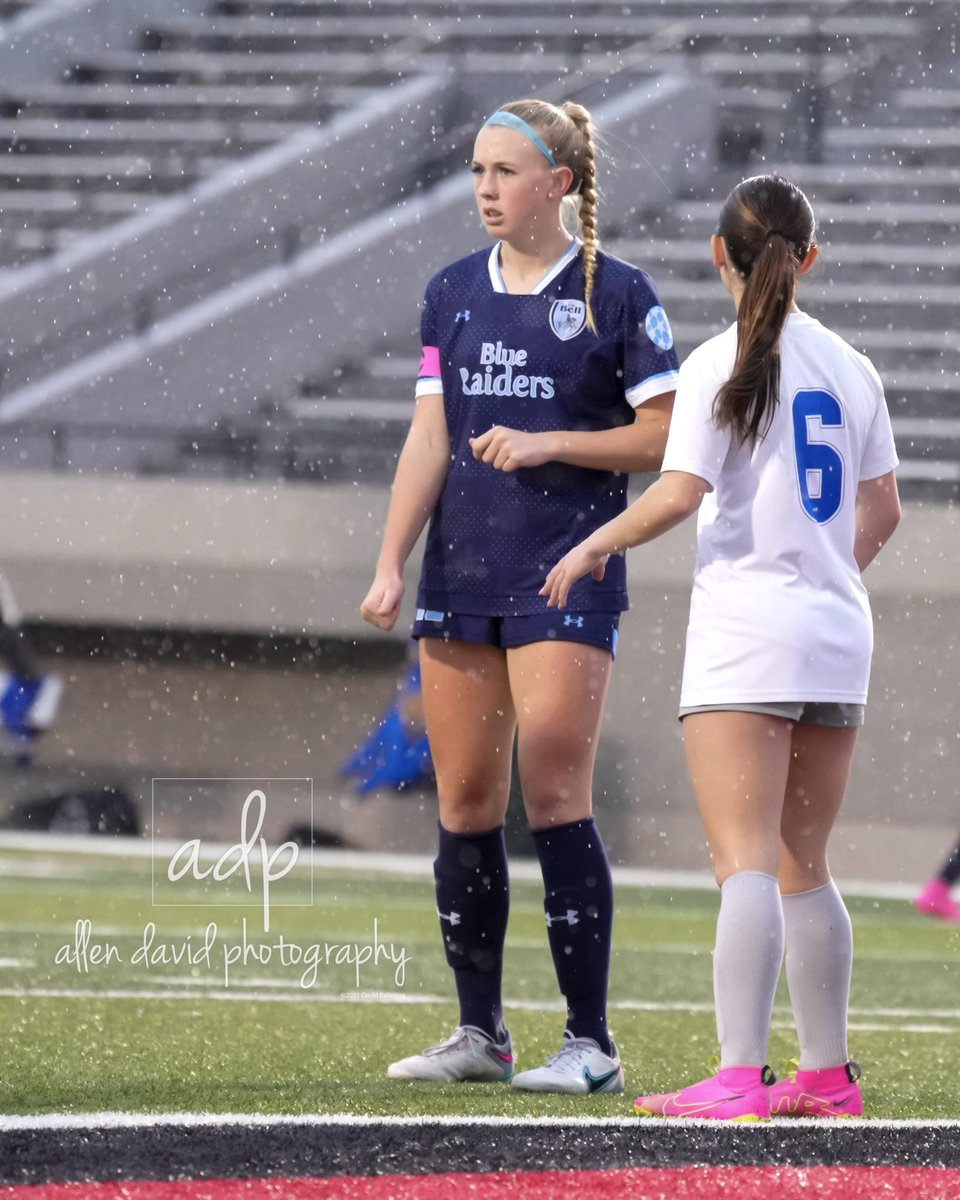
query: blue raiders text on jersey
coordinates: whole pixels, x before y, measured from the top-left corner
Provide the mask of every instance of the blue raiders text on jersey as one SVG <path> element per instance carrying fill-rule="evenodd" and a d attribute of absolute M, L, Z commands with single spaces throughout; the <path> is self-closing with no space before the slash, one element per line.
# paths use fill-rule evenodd
<path fill-rule="evenodd" d="M 428 530 L 417 607 L 479 615 L 528 615 L 546 611 L 546 599 L 537 595 L 548 571 L 567 550 L 625 508 L 627 479 L 623 474 L 554 462 L 506 473 L 474 459 L 468 439 L 499 425 L 530 432 L 562 430 L 595 431 L 632 423 L 636 406 L 657 395 L 674 390 L 679 366 L 668 322 L 650 278 L 640 269 L 599 251 L 591 306 L 598 332 L 588 330 L 581 245 L 577 240 L 530 294 L 508 294 L 499 270 L 499 245 L 472 254 L 437 273 L 427 286 L 421 321 L 423 351 L 417 395 L 442 393 L 451 446 L 450 469 Z M 571 594 L 570 609 L 620 611 L 627 607 L 623 556 L 609 562 L 604 580 L 582 579 Z"/>

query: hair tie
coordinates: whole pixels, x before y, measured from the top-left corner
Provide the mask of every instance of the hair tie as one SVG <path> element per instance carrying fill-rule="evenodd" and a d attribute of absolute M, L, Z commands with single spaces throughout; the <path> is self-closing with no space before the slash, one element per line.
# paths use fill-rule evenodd
<path fill-rule="evenodd" d="M 802 262 L 806 256 L 809 247 L 795 244 L 783 231 L 776 229 L 772 229 L 767 232 L 764 245 L 773 237 L 778 236 L 784 239 L 788 244 L 791 251 L 798 261 Z"/>
<path fill-rule="evenodd" d="M 539 133 L 526 121 L 514 113 L 502 110 L 498 110 L 488 118 L 484 124 L 485 126 L 496 125 L 510 128 L 520 133 L 530 141 L 545 157 L 552 166 L 556 167 L 558 164 L 553 154 Z"/>

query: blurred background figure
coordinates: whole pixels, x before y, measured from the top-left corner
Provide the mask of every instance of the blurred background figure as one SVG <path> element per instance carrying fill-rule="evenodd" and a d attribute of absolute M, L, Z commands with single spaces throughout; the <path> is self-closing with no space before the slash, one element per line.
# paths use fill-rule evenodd
<path fill-rule="evenodd" d="M 6 738 L 13 743 L 13 748 L 19 764 L 28 765 L 32 758 L 32 741 L 52 725 L 59 709 L 63 686 L 60 676 L 42 673 L 36 660 L 32 645 L 21 623 L 20 615 L 8 581 L 0 575 L 0 656 L 6 669 L 0 672 L 0 725 Z"/>
<path fill-rule="evenodd" d="M 343 765 L 342 774 L 357 777 L 356 791 L 362 796 L 382 788 L 391 788 L 397 791 L 434 778 L 434 769 L 424 721 L 419 662 L 416 642 L 411 640 L 404 672 L 398 685 L 395 699 L 367 740 Z"/>
<path fill-rule="evenodd" d="M 960 878 L 960 838 L 958 838 L 940 871 L 926 883 L 920 894 L 914 902 L 915 907 L 919 912 L 940 918 L 948 922 L 960 924 L 960 906 L 952 899 L 951 890 Z"/>

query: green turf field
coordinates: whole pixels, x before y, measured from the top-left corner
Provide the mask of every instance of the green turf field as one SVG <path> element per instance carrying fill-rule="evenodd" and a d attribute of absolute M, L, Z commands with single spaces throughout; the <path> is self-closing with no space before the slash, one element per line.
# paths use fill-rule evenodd
<path fill-rule="evenodd" d="M 632 1096 L 703 1078 L 716 1047 L 711 1002 L 711 949 L 717 901 L 715 891 L 619 886 L 611 994 L 611 1022 L 627 1071 L 627 1093 L 619 1097 L 535 1097 L 498 1085 L 427 1085 L 385 1079 L 386 1063 L 445 1037 L 457 1019 L 438 936 L 430 878 L 340 869 L 327 856 L 275 883 L 266 933 L 260 875 L 252 873 L 250 893 L 239 873 L 219 884 L 160 878 L 151 858 L 22 848 L 13 838 L 0 845 L 0 1016 L 5 1032 L 0 1053 L 0 1114 L 121 1111 L 309 1113 L 630 1116 Z M 863 1064 L 868 1116 L 960 1118 L 960 930 L 916 915 L 905 901 L 850 898 L 857 950 L 851 1011 L 851 1051 Z M 520 1067 L 535 1065 L 559 1047 L 563 1021 L 545 935 L 540 888 L 515 881 L 504 989 Z M 795 1052 L 785 993 L 779 996 L 769 1059 L 776 1070 Z M 245 921 L 248 962 L 242 961 Z"/>

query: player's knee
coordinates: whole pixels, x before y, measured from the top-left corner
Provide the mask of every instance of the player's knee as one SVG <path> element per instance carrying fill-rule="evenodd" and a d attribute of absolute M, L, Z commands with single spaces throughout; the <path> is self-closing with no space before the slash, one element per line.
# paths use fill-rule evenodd
<path fill-rule="evenodd" d="M 758 872 L 778 878 L 780 874 L 780 862 L 779 847 L 756 843 L 749 845 L 740 845 L 719 847 L 711 846 L 711 860 L 717 885 L 722 886 L 727 878 L 740 872 Z"/>
<path fill-rule="evenodd" d="M 592 805 L 589 791 L 583 787 L 576 789 L 559 789 L 549 792 L 539 792 L 533 795 L 524 794 L 524 805 L 529 827 L 533 830 L 541 830 L 585 819 L 592 815 Z"/>
<path fill-rule="evenodd" d="M 440 791 L 440 824 L 453 834 L 474 834 L 494 828 L 502 822 L 506 811 L 506 796 L 478 788 L 459 788 L 448 792 Z"/>

